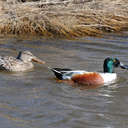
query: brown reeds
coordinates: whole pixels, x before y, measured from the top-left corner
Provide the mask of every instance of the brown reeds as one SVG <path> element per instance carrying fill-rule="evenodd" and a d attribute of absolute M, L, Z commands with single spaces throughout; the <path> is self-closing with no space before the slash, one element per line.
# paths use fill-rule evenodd
<path fill-rule="evenodd" d="M 16 1 L 10 0 L 6 0 L 8 1 L 0 1 L 0 33 L 6 35 L 10 34 L 23 36 L 24 35 L 38 35 L 43 37 L 58 38 L 65 38 L 72 39 L 77 37 L 92 36 L 97 36 L 102 35 L 107 32 L 115 32 L 123 30 L 127 30 L 128 26 L 128 1 L 126 0 L 112 0 L 114 1 L 106 0 L 59 0 L 48 2 L 48 0 L 45 0 L 33 2 L 29 0 L 23 1 L 25 2 L 14 0 Z"/>

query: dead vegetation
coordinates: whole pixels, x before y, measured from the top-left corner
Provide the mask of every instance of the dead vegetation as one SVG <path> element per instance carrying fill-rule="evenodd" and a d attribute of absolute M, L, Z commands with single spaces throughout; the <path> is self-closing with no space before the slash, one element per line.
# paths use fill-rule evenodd
<path fill-rule="evenodd" d="M 128 1 L 126 0 L 39 0 L 41 1 L 35 0 L 36 1 L 28 0 L 10 0 L 4 1 L 0 1 L 0 33 L 6 35 L 10 34 L 15 35 L 23 36 L 24 35 L 31 35 L 29 36 L 37 35 L 50 38 L 66 38 L 71 39 L 79 37 L 90 36 L 98 36 L 103 34 L 107 32 L 115 32 L 123 30 L 127 30 L 128 26 Z"/>

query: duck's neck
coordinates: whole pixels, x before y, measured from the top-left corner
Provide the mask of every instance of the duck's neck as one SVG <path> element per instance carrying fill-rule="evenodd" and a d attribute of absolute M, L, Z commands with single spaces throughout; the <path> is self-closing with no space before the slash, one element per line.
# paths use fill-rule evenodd
<path fill-rule="evenodd" d="M 108 63 L 103 65 L 105 66 L 103 67 L 104 69 L 104 73 L 114 73 L 114 68 L 113 64 Z"/>
<path fill-rule="evenodd" d="M 21 56 L 22 52 L 19 52 L 19 53 L 16 59 L 21 59 Z"/>
<path fill-rule="evenodd" d="M 26 59 L 25 58 L 22 53 L 23 52 L 19 52 L 19 53 L 16 59 L 18 59 L 24 62 L 24 63 L 28 63 L 29 61 L 29 63 L 31 62 Z"/>
<path fill-rule="evenodd" d="M 104 71 L 104 73 L 114 73 L 114 68 L 105 68 Z"/>

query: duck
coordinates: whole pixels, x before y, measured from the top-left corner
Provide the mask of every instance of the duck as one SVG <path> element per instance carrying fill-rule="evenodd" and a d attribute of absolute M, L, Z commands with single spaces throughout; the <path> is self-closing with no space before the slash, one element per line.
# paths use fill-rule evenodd
<path fill-rule="evenodd" d="M 107 85 L 113 83 L 117 80 L 117 73 L 114 72 L 114 69 L 118 67 L 121 67 L 123 69 L 128 69 L 128 66 L 126 65 L 125 65 L 118 60 L 120 59 L 108 57 L 104 60 L 103 68 L 103 72 L 89 72 L 85 70 L 76 70 L 60 68 L 50 68 L 50 69 L 55 75 L 57 79 L 62 80 L 70 80 L 74 82 L 75 84 L 82 85 Z"/>
<path fill-rule="evenodd" d="M 33 68 L 34 68 L 34 64 L 31 62 L 36 62 L 41 64 L 45 64 L 45 61 L 43 61 L 37 57 L 33 55 L 30 51 L 26 50 L 24 51 L 20 51 L 17 57 L 16 58 L 11 56 L 0 56 L 0 70 L 2 71 L 17 72 L 21 72 L 29 70 Z"/>

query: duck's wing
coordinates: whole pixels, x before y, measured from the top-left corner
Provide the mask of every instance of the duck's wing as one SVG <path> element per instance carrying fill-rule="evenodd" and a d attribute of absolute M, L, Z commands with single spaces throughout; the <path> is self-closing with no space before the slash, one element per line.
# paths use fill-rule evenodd
<path fill-rule="evenodd" d="M 56 68 L 52 68 L 51 71 L 53 71 L 56 77 L 61 80 L 72 79 L 70 78 L 74 75 L 80 74 L 83 74 L 87 71 L 79 70 L 66 69 Z"/>
<path fill-rule="evenodd" d="M 68 71 L 63 74 L 63 79 L 66 80 L 67 79 L 68 80 L 72 78 L 73 76 L 77 75 L 81 75 L 87 73 L 87 71 L 83 70 L 71 70 L 73 71 Z"/>
<path fill-rule="evenodd" d="M 16 62 L 17 64 L 17 59 L 13 57 L 9 56 L 4 57 L 0 56 L 0 69 L 2 69 L 3 71 L 3 69 L 7 70 L 11 70 L 12 67 L 15 66 Z"/>

